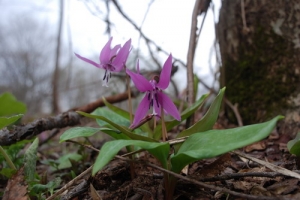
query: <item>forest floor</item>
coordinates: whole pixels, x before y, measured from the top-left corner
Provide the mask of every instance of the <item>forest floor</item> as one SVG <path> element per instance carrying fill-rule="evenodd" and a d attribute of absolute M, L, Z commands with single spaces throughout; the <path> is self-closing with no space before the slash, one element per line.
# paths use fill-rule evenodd
<path fill-rule="evenodd" d="M 281 133 L 277 130 L 274 130 L 269 137 L 264 140 L 235 151 L 220 156 L 212 159 L 207 159 L 196 162 L 189 165 L 187 170 L 179 175 L 173 199 L 257 199 L 300 199 L 300 179 L 293 177 L 293 174 L 289 175 L 292 171 L 298 173 L 299 161 L 296 156 L 290 154 L 286 147 L 286 143 L 294 137 L 289 133 Z M 47 200 L 56 199 L 69 200 L 100 199 L 106 200 L 110 199 L 145 200 L 164 199 L 165 192 L 163 182 L 164 175 L 159 166 L 158 162 L 150 155 L 145 152 L 141 152 L 137 162 L 130 163 L 123 159 L 116 158 L 112 161 L 102 170 L 92 177 L 90 167 L 96 158 L 98 152 L 92 148 L 68 142 L 60 143 L 58 141 L 59 135 L 65 130 L 63 130 L 53 138 L 39 147 L 38 151 L 39 159 L 37 165 L 37 173 L 48 181 L 58 177 L 62 179 L 60 186 L 55 191 L 53 196 L 47 193 Z M 4 183 L 0 184 L 13 192 L 16 196 L 12 196 L 7 200 L 20 199 L 26 199 L 24 195 L 27 186 L 20 184 L 22 181 L 21 172 L 10 180 L 10 184 Z M 46 164 L 45 160 L 58 160 L 62 157 L 72 152 L 81 154 L 82 158 L 77 161 L 71 159 L 71 165 L 60 169 L 54 169 L 52 164 Z M 100 149 L 102 145 L 108 138 L 101 134 L 88 140 L 80 141 L 93 145 L 96 149 Z M 228 123 L 225 118 L 220 118 L 213 128 L 218 129 L 232 128 L 234 125 Z M 85 121 L 86 125 L 90 126 L 94 122 L 90 121 Z M 134 175 L 132 178 L 131 169 L 134 169 Z M 254 159 L 260 159 L 259 163 Z M 126 152 L 120 152 L 121 155 Z"/>

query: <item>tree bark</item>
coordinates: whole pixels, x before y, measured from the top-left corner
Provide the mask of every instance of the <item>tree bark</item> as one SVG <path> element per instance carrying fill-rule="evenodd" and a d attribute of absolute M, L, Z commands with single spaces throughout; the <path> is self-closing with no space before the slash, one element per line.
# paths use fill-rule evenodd
<path fill-rule="evenodd" d="M 251 0 L 223 0 L 221 9 L 217 26 L 217 36 L 220 48 L 222 61 L 220 84 L 227 87 L 225 96 L 233 103 L 238 103 L 241 115 L 245 124 L 260 122 L 271 118 L 279 114 L 286 115 L 285 124 L 291 125 L 298 130 L 300 126 L 300 94 L 299 96 L 300 87 L 300 2 L 296 0 L 287 2 L 283 0 L 269 1 Z M 230 119 L 234 119 L 233 115 L 229 110 L 225 108 L 227 114 Z"/>

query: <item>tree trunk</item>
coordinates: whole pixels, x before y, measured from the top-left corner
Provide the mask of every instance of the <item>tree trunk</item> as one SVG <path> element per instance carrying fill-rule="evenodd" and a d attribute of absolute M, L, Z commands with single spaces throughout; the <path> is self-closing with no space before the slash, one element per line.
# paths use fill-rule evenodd
<path fill-rule="evenodd" d="M 254 123 L 264 121 L 279 114 L 286 115 L 285 124 L 291 124 L 298 130 L 300 126 L 300 53 L 300 2 L 296 0 L 290 1 L 279 0 L 273 1 L 268 1 L 254 0 L 250 1 L 244 0 L 223 0 L 220 12 L 219 22 L 217 25 L 217 37 L 219 41 L 222 61 L 221 74 L 221 86 L 226 86 L 226 96 L 233 104 L 238 102 L 238 108 L 243 120 L 244 124 Z M 230 119 L 234 119 L 232 112 L 225 108 L 227 114 Z"/>
<path fill-rule="evenodd" d="M 54 113 L 58 113 L 60 112 L 59 105 L 59 94 L 58 90 L 59 74 L 59 69 L 60 53 L 60 49 L 62 30 L 63 19 L 64 7 L 64 0 L 59 0 L 60 5 L 59 20 L 57 38 L 57 42 L 55 58 L 55 67 L 52 79 L 52 112 Z"/>

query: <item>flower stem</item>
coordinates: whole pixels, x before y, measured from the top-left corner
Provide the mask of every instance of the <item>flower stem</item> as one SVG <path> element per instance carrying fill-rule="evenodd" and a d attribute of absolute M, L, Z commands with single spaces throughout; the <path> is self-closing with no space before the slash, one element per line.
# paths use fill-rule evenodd
<path fill-rule="evenodd" d="M 162 129 L 162 137 L 164 143 L 168 138 L 166 127 L 164 119 L 164 113 L 163 106 L 161 106 L 161 115 Z"/>
<path fill-rule="evenodd" d="M 131 92 L 130 83 L 129 76 L 130 75 L 126 74 L 126 82 L 128 90 L 128 105 L 130 117 L 130 124 L 134 123 L 133 122 L 132 111 L 132 105 L 131 96 Z"/>
<path fill-rule="evenodd" d="M 9 156 L 2 147 L 1 145 L 0 147 L 0 152 L 4 157 L 10 167 L 11 168 L 15 170 L 17 170 L 17 169 L 13 163 Z"/>
<path fill-rule="evenodd" d="M 157 121 L 156 118 L 156 116 L 154 116 L 153 121 L 153 130 L 155 130 Z"/>
<path fill-rule="evenodd" d="M 126 80 L 128 95 L 128 104 L 130 119 L 130 124 L 134 123 L 133 122 L 132 106 L 131 95 L 130 81 L 129 76 L 130 75 L 126 74 Z M 135 177 L 134 163 L 132 162 L 130 162 L 130 169 L 131 179 L 133 180 Z M 133 146 L 131 146 L 129 147 L 130 151 L 128 153 L 132 152 Z M 130 159 L 134 160 L 134 155 L 132 155 L 131 154 Z M 125 65 L 125 69 L 126 71 L 126 67 Z"/>

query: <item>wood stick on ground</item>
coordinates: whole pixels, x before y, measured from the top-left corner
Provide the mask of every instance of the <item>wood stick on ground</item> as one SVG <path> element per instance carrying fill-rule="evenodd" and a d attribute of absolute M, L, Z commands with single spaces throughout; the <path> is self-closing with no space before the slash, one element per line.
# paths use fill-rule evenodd
<path fill-rule="evenodd" d="M 10 145 L 22 140 L 26 139 L 30 139 L 36 136 L 42 132 L 47 130 L 51 130 L 55 128 L 64 128 L 70 126 L 74 126 L 80 124 L 81 115 L 73 111 L 81 111 L 89 113 L 93 111 L 97 108 L 105 105 L 102 98 L 101 98 L 96 101 L 80 107 L 71 109 L 67 112 L 62 113 L 55 116 L 45 118 L 37 119 L 36 121 L 23 125 L 14 126 L 10 129 L 5 128 L 0 130 L 0 145 L 5 146 Z M 120 102 L 127 99 L 128 95 L 127 90 L 126 92 L 111 96 L 105 98 L 109 103 L 113 103 Z M 134 89 L 131 95 L 132 97 L 136 97 L 136 93 Z"/>
<path fill-rule="evenodd" d="M 279 166 L 277 166 L 271 163 L 263 161 L 245 154 L 239 151 L 234 151 L 232 152 L 240 156 L 253 161 L 258 163 L 274 171 L 285 175 L 291 177 L 300 179 L 300 175 L 297 173 L 292 171 Z"/>

